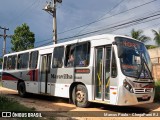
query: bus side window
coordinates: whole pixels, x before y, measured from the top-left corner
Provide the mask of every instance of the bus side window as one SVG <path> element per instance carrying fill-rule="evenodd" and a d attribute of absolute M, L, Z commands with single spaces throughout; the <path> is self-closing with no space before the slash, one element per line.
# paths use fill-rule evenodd
<path fill-rule="evenodd" d="M 85 67 L 89 65 L 89 61 L 90 51 L 90 43 L 88 42 L 84 43 L 83 43 L 76 46 L 75 51 L 76 49 L 75 53 L 76 57 L 75 55 L 75 66 L 78 67 Z"/>
<path fill-rule="evenodd" d="M 7 62 L 7 69 L 10 70 L 15 69 L 17 56 L 15 55 L 11 55 L 13 56 L 9 56 Z"/>
<path fill-rule="evenodd" d="M 67 50 L 66 55 L 66 59 L 65 63 L 67 64 L 64 64 L 68 67 L 74 67 L 72 66 L 77 67 L 85 67 L 89 65 L 90 47 L 90 43 L 88 42 L 84 42 L 86 43 L 81 43 L 68 46 L 67 47 L 66 52 Z"/>
<path fill-rule="evenodd" d="M 23 69 L 28 68 L 29 54 L 30 53 L 22 53 L 24 54 L 20 54 L 18 55 L 18 59 L 17 68 L 19 69 Z"/>
<path fill-rule="evenodd" d="M 53 68 L 61 68 L 63 65 L 63 60 L 64 52 L 64 48 L 65 47 L 62 46 L 54 48 L 53 55 L 52 69 Z"/>
<path fill-rule="evenodd" d="M 112 57 L 111 70 L 111 75 L 113 78 L 117 77 L 117 67 L 115 55 L 114 49 L 112 49 Z"/>
<path fill-rule="evenodd" d="M 75 44 L 71 45 L 70 45 L 66 47 L 66 55 L 65 62 L 65 66 L 70 67 L 74 67 L 75 57 Z"/>
<path fill-rule="evenodd" d="M 30 53 L 30 67 L 29 65 L 30 69 L 36 69 L 37 68 L 38 56 L 38 51 L 34 51 Z"/>
<path fill-rule="evenodd" d="M 7 69 L 7 57 L 4 57 L 3 62 L 3 70 Z"/>

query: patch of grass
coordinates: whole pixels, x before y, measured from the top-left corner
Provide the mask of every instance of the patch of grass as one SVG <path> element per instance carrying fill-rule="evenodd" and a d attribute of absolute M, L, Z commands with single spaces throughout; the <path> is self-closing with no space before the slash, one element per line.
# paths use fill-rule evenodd
<path fill-rule="evenodd" d="M 154 98 L 155 102 L 160 102 L 160 80 L 159 80 L 155 82 L 155 100 Z"/>
<path fill-rule="evenodd" d="M 25 112 L 23 113 L 28 112 L 34 112 L 35 108 L 34 109 L 32 108 L 25 107 L 25 106 L 20 104 L 15 100 L 12 98 L 7 97 L 3 95 L 0 95 L 0 111 L 4 111 L 2 112 L 6 111 L 13 112 Z M 27 118 L 23 117 L 25 118 L 18 118 L 18 120 L 39 120 L 39 118 Z"/>
<path fill-rule="evenodd" d="M 30 108 L 28 108 L 18 103 L 18 102 L 11 98 L 9 98 L 3 95 L 0 95 L 0 107 L 1 105 L 0 110 L 3 111 L 34 111 Z"/>

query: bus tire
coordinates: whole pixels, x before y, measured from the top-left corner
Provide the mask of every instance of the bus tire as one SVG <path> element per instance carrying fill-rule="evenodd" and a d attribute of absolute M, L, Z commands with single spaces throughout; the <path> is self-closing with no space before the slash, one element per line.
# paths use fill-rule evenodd
<path fill-rule="evenodd" d="M 19 96 L 24 97 L 26 97 L 26 93 L 27 95 L 26 90 L 25 83 L 24 82 L 20 82 L 18 85 L 18 92 Z"/>
<path fill-rule="evenodd" d="M 72 95 L 72 100 L 74 104 L 78 107 L 83 107 L 81 108 L 88 107 L 89 106 L 88 97 L 88 93 L 86 87 L 83 85 L 79 84 L 73 88 Z"/>

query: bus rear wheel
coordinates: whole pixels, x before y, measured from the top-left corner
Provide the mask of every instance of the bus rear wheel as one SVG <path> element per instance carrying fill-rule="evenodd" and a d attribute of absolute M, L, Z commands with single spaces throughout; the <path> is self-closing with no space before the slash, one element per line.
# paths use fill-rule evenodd
<path fill-rule="evenodd" d="M 89 104 L 88 99 L 88 93 L 86 87 L 83 85 L 80 84 L 78 85 L 73 88 L 72 95 L 72 99 L 74 104 L 78 107 L 88 107 Z"/>
<path fill-rule="evenodd" d="M 26 93 L 27 95 L 26 90 L 25 83 L 24 82 L 20 82 L 18 85 L 18 92 L 19 96 L 24 97 L 26 97 Z"/>

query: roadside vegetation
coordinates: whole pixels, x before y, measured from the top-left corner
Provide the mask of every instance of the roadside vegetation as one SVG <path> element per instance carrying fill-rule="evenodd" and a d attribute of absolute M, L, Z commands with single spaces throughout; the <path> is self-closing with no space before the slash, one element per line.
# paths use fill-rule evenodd
<path fill-rule="evenodd" d="M 31 108 L 25 107 L 27 106 L 22 105 L 14 99 L 6 96 L 2 94 L 0 94 L 0 112 L 6 112 L 4 111 L 8 112 L 6 111 L 11 112 L 26 113 L 31 113 L 31 112 L 35 113 L 33 112 L 37 113 L 39 111 L 35 111 L 37 110 L 33 107 Z M 53 116 L 48 117 L 46 118 L 47 117 L 38 118 L 34 117 L 36 118 L 28 117 L 30 118 L 24 117 L 15 118 L 14 120 L 43 120 L 43 119 L 47 120 L 45 119 L 50 120 L 55 120 L 55 117 Z M 4 120 L 6 120 L 5 118 Z M 43 114 L 42 115 L 43 117 Z"/>
<path fill-rule="evenodd" d="M 28 108 L 23 105 L 19 104 L 17 101 L 12 98 L 7 97 L 1 94 L 0 97 L 0 111 L 4 112 L 5 111 L 12 112 L 10 111 L 19 112 L 34 112 L 35 108 Z M 18 118 L 18 120 L 38 120 L 38 118 Z"/>
<path fill-rule="evenodd" d="M 154 98 L 155 102 L 160 102 L 160 80 L 159 80 L 155 82 L 155 100 Z"/>
<path fill-rule="evenodd" d="M 12 98 L 7 97 L 3 95 L 0 95 L 0 107 L 1 105 L 0 110 L 3 111 L 26 111 L 33 112 L 34 108 L 28 108 L 18 103 L 17 101 Z"/>

